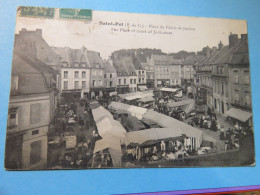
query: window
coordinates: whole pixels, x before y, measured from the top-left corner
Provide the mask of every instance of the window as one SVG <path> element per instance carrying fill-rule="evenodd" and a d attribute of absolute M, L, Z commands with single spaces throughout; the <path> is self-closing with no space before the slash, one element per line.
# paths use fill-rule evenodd
<path fill-rule="evenodd" d="M 36 135 L 39 134 L 39 130 L 33 130 L 32 133 L 32 135 Z"/>
<path fill-rule="evenodd" d="M 113 85 L 113 81 L 110 81 L 110 87 L 114 86 Z"/>
<path fill-rule="evenodd" d="M 63 88 L 64 90 L 68 89 L 68 81 L 64 81 L 64 85 Z"/>
<path fill-rule="evenodd" d="M 141 83 L 141 78 L 139 78 L 139 83 Z"/>
<path fill-rule="evenodd" d="M 144 83 L 144 78 L 142 78 L 142 83 Z"/>
<path fill-rule="evenodd" d="M 30 123 L 32 124 L 39 123 L 40 121 L 41 114 L 40 110 L 41 108 L 41 104 L 39 103 L 35 104 L 31 104 L 30 107 Z"/>
<path fill-rule="evenodd" d="M 16 111 L 18 111 L 16 107 L 15 109 L 10 109 L 9 111 L 8 126 L 10 128 L 17 126 L 17 123 L 18 119 L 17 121 L 18 116 L 18 112 Z"/>
<path fill-rule="evenodd" d="M 239 78 L 238 71 L 236 70 L 233 71 L 234 75 L 234 81 L 233 79 L 234 83 L 238 83 L 239 82 Z"/>
<path fill-rule="evenodd" d="M 96 70 L 94 70 L 96 69 L 92 70 L 92 75 L 96 75 Z"/>
<path fill-rule="evenodd" d="M 245 91 L 245 105 L 247 106 L 251 106 L 251 102 L 250 93 L 247 91 Z"/>
<path fill-rule="evenodd" d="M 104 74 L 104 78 L 106 78 L 106 74 Z"/>
<path fill-rule="evenodd" d="M 19 90 L 18 89 L 18 75 L 12 75 L 11 80 L 11 91 Z"/>
<path fill-rule="evenodd" d="M 133 79 L 130 79 L 130 84 L 133 84 Z"/>
<path fill-rule="evenodd" d="M 250 71 L 246 70 L 244 72 L 244 83 L 246 84 L 250 84 L 249 72 Z"/>
<path fill-rule="evenodd" d="M 222 112 L 224 115 L 224 102 L 222 100 L 221 103 Z"/>
<path fill-rule="evenodd" d="M 126 85 L 126 79 L 124 79 L 124 85 Z"/>
<path fill-rule="evenodd" d="M 110 78 L 112 78 L 112 74 L 110 74 Z"/>
<path fill-rule="evenodd" d="M 62 67 L 68 67 L 68 63 L 66 62 L 62 62 Z"/>
<path fill-rule="evenodd" d="M 86 63 L 81 63 L 81 67 L 86 67 Z"/>
<path fill-rule="evenodd" d="M 102 76 L 103 75 L 103 71 L 101 70 L 99 70 L 99 76 Z"/>
<path fill-rule="evenodd" d="M 121 85 L 121 79 L 118 79 L 118 84 Z"/>
<path fill-rule="evenodd" d="M 78 89 L 79 87 L 79 81 L 75 81 L 74 84 L 74 89 Z"/>
<path fill-rule="evenodd" d="M 86 78 L 86 71 L 82 71 L 82 78 Z"/>
<path fill-rule="evenodd" d="M 144 75 L 144 71 L 142 71 L 142 75 Z"/>
<path fill-rule="evenodd" d="M 136 79 L 134 79 L 134 84 L 136 84 Z"/>
<path fill-rule="evenodd" d="M 82 81 L 82 89 L 86 89 L 86 81 Z"/>
<path fill-rule="evenodd" d="M 141 71 L 139 71 L 139 75 L 141 75 Z"/>
<path fill-rule="evenodd" d="M 96 81 L 94 79 L 92 82 L 92 86 L 95 87 L 96 85 Z"/>
<path fill-rule="evenodd" d="M 239 90 L 234 90 L 233 95 L 233 99 L 235 103 L 239 103 Z"/>
<path fill-rule="evenodd" d="M 30 165 L 32 165 L 40 161 L 41 159 L 41 145 L 42 145 L 41 141 L 34 141 L 36 142 L 32 142 L 30 146 Z"/>
<path fill-rule="evenodd" d="M 74 78 L 79 78 L 79 71 L 75 71 L 74 74 Z"/>
<path fill-rule="evenodd" d="M 68 71 L 64 71 L 64 77 L 65 79 L 68 78 Z"/>
<path fill-rule="evenodd" d="M 102 86 L 102 80 L 99 80 L 99 86 Z"/>
<path fill-rule="evenodd" d="M 221 94 L 224 95 L 224 83 L 222 81 L 221 86 Z M 223 111 L 223 113 L 224 113 L 224 112 Z"/>
<path fill-rule="evenodd" d="M 74 67 L 79 67 L 79 63 L 74 63 Z"/>

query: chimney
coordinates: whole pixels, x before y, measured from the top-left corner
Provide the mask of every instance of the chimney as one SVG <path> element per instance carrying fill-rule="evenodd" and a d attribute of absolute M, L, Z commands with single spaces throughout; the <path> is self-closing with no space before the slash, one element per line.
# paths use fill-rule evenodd
<path fill-rule="evenodd" d="M 36 34 L 40 36 L 41 38 L 42 36 L 42 29 L 36 29 Z"/>
<path fill-rule="evenodd" d="M 218 48 L 220 51 L 223 47 L 223 44 L 220 40 L 220 43 L 218 44 Z"/>
<path fill-rule="evenodd" d="M 230 48 L 236 45 L 238 42 L 239 41 L 238 36 L 239 35 L 230 33 L 229 38 L 229 48 Z"/>
<path fill-rule="evenodd" d="M 241 34 L 241 41 L 247 41 L 248 39 L 248 35 L 246 34 Z"/>

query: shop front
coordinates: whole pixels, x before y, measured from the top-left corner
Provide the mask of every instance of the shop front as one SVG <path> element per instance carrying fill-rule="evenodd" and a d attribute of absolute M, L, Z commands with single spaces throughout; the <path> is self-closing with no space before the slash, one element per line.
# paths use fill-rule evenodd
<path fill-rule="evenodd" d="M 118 94 L 122 94 L 129 93 L 130 92 L 129 85 L 117 85 L 117 90 Z"/>

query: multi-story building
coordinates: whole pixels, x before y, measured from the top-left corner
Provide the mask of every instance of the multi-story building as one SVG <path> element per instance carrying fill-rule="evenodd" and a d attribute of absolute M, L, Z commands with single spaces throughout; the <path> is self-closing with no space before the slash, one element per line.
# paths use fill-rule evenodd
<path fill-rule="evenodd" d="M 142 65 L 140 60 L 138 56 L 133 55 L 131 58 L 132 59 L 132 63 L 134 66 L 135 71 L 137 76 L 137 86 L 138 90 L 143 91 L 147 89 L 146 82 L 147 82 L 146 79 L 147 79 L 146 76 L 146 70 Z"/>
<path fill-rule="evenodd" d="M 155 71 L 155 66 L 151 64 L 153 63 L 150 62 L 151 60 L 152 59 L 147 57 L 146 60 L 141 61 L 142 66 L 143 66 L 146 71 L 146 79 L 147 87 L 150 88 L 154 88 Z"/>
<path fill-rule="evenodd" d="M 60 56 L 59 70 L 60 74 L 60 90 L 64 101 L 72 101 L 75 99 L 73 98 L 79 99 L 80 97 L 89 96 L 90 90 L 90 69 L 91 67 L 84 53 L 85 53 L 84 49 L 72 49 L 65 47 L 64 48 L 54 47 L 54 51 Z"/>
<path fill-rule="evenodd" d="M 173 59 L 172 56 L 164 55 L 152 55 L 151 58 L 151 65 L 155 67 L 155 83 L 154 81 L 155 87 L 168 86 L 180 86 L 181 84 L 181 70 L 182 60 L 177 59 Z"/>
<path fill-rule="evenodd" d="M 50 123 L 54 115 L 56 104 L 56 96 L 57 94 L 55 88 L 56 83 L 51 79 L 47 65 L 43 64 L 35 59 L 14 51 L 12 67 L 11 86 L 7 127 L 5 162 L 5 167 L 8 169 L 39 169 L 46 168 L 47 162 L 47 155 L 48 139 L 47 134 Z M 41 63 L 40 68 L 38 63 Z"/>
<path fill-rule="evenodd" d="M 241 39 L 239 39 L 237 34 L 229 34 L 229 46 L 224 46 L 220 41 L 218 48 L 214 48 L 210 50 L 210 52 L 205 59 L 200 62 L 196 68 L 196 72 L 195 76 L 194 83 L 197 87 L 197 96 L 204 100 L 205 103 L 217 113 L 224 117 L 229 116 L 229 110 L 236 107 L 244 110 L 250 112 L 251 106 L 251 94 L 249 78 L 249 67 L 248 56 L 247 39 L 246 35 L 241 35 Z M 250 113 L 244 115 L 250 116 Z"/>
<path fill-rule="evenodd" d="M 129 57 L 121 57 L 120 59 L 116 59 L 115 56 L 113 60 L 113 65 L 116 70 L 117 74 L 117 91 L 119 94 L 131 92 L 136 92 L 137 90 L 137 76 L 135 71 L 134 66 L 132 63 L 132 59 Z"/>
<path fill-rule="evenodd" d="M 104 86 L 106 90 L 106 92 L 112 92 L 116 91 L 117 79 L 117 74 L 115 69 L 112 64 L 114 62 L 107 60 L 109 61 L 103 61 L 104 69 Z"/>
<path fill-rule="evenodd" d="M 244 118 L 240 121 L 236 118 L 233 118 L 235 122 L 242 122 L 247 124 L 248 126 L 252 126 L 252 107 L 251 96 L 250 75 L 249 58 L 248 49 L 248 45 L 247 34 L 241 34 L 241 43 L 232 56 L 229 65 L 229 69 L 228 73 L 229 77 L 229 93 L 230 91 L 229 101 L 232 107 L 227 113 L 227 115 L 233 117 L 243 113 Z"/>
<path fill-rule="evenodd" d="M 103 96 L 104 84 L 104 66 L 99 53 L 95 51 L 88 50 L 85 48 L 84 47 L 84 51 L 87 61 L 91 68 L 90 71 L 90 98 L 92 99 L 98 96 L 100 98 L 104 97 Z"/>
<path fill-rule="evenodd" d="M 193 81 L 195 72 L 195 68 L 198 63 L 205 57 L 201 55 L 191 55 L 189 56 L 183 60 L 183 63 L 181 67 L 182 68 L 181 73 L 182 83 L 185 84 L 191 84 Z"/>

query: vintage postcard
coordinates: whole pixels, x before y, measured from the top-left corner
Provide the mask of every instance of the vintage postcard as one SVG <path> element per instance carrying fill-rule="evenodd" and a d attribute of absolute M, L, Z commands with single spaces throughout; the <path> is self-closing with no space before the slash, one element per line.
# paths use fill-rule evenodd
<path fill-rule="evenodd" d="M 6 135 L 5 166 L 7 170 L 83 169 L 102 168 L 189 167 L 206 167 L 255 166 L 254 138 L 248 45 L 247 24 L 245 20 L 239 20 L 157 15 L 96 11 L 84 9 L 66 9 L 31 7 L 18 7 L 12 64 L 11 85 Z"/>

